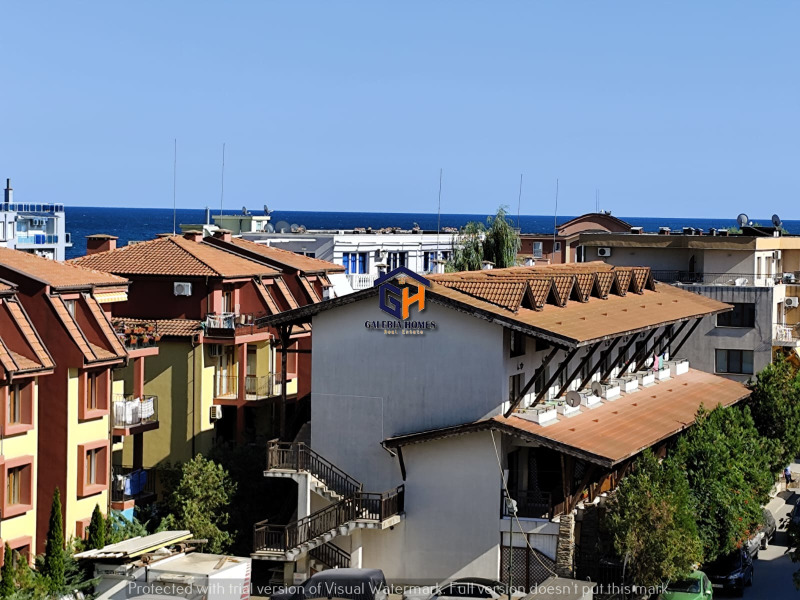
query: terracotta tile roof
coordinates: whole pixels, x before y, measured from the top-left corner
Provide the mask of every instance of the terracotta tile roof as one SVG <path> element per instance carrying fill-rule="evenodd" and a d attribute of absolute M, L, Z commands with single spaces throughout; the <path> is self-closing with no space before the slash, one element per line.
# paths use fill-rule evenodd
<path fill-rule="evenodd" d="M 574 292 L 580 302 L 587 302 L 595 286 L 596 273 L 577 273 L 575 276 L 575 281 Z"/>
<path fill-rule="evenodd" d="M 494 421 L 509 425 L 558 447 L 575 448 L 613 464 L 629 458 L 683 430 L 694 423 L 697 411 L 703 405 L 710 410 L 718 405 L 729 406 L 749 396 L 751 391 L 741 383 L 690 368 L 688 373 L 623 396 L 612 402 L 605 402 L 595 409 L 582 409 L 581 413 L 572 417 L 560 417 L 556 423 L 543 426 L 513 415 L 509 418 L 494 417 Z"/>
<path fill-rule="evenodd" d="M 114 353 L 123 357 L 126 353 L 124 348 L 105 313 L 96 300 L 90 296 L 86 296 L 85 300 L 92 314 L 95 318 Z"/>
<path fill-rule="evenodd" d="M 127 285 L 127 280 L 109 273 L 96 270 L 68 262 L 61 262 L 6 248 L 0 248 L 0 265 L 48 285 L 55 289 L 86 289 L 98 286 L 116 286 Z"/>
<path fill-rule="evenodd" d="M 256 285 L 257 290 L 267 306 L 271 314 L 277 314 L 281 311 L 277 304 L 275 300 L 272 296 L 268 288 L 268 284 Z"/>
<path fill-rule="evenodd" d="M 438 279 L 437 283 L 449 288 L 453 288 L 466 295 L 478 298 L 515 312 L 520 308 L 524 295 L 527 291 L 528 285 L 526 281 L 513 280 L 509 281 L 489 281 L 454 279 L 455 280 Z M 547 281 L 548 291 L 551 283 Z"/>
<path fill-rule="evenodd" d="M 570 417 L 559 417 L 556 422 L 543 426 L 517 416 L 485 418 L 474 422 L 395 436 L 384 440 L 383 445 L 390 448 L 479 431 L 496 430 L 512 435 L 609 467 L 629 458 L 671 437 L 692 425 L 701 406 L 711 409 L 718 405 L 729 406 L 750 396 L 750 390 L 740 383 L 711 374 L 691 369 L 688 373 L 623 396 L 612 402 L 605 402 L 593 409 L 582 409 L 580 414 Z"/>
<path fill-rule="evenodd" d="M 255 242 L 241 238 L 231 238 L 230 243 L 239 248 L 259 254 L 275 264 L 306 273 L 345 272 L 345 266 L 306 256 L 283 249 Z"/>
<path fill-rule="evenodd" d="M 191 241 L 181 236 L 167 236 L 103 252 L 96 253 L 73 259 L 70 263 L 124 275 L 159 275 L 228 278 L 277 275 L 278 271 L 270 267 L 208 244 Z"/>
<path fill-rule="evenodd" d="M 158 334 L 168 337 L 190 337 L 201 331 L 201 321 L 189 319 L 150 319 L 134 317 L 112 317 L 111 321 L 115 328 L 133 327 L 145 324 L 154 324 Z"/>
<path fill-rule="evenodd" d="M 82 330 L 70 313 L 61 297 L 48 295 L 47 297 L 68 334 L 84 356 L 84 360 L 88 363 L 124 358 L 126 355 L 124 348 L 120 354 L 112 352 L 93 343 L 89 342 Z M 103 330 L 106 327 L 110 328 L 104 317 L 104 322 L 98 321 L 99 325 Z M 120 348 L 119 341 L 116 341 Z"/>
<path fill-rule="evenodd" d="M 20 304 L 16 301 L 6 301 L 5 305 L 12 317 L 18 325 L 23 336 L 37 358 L 39 363 L 45 368 L 52 368 L 55 366 L 52 358 L 42 341 L 39 334 L 34 328 L 30 319 Z"/>
<path fill-rule="evenodd" d="M 284 297 L 287 303 L 290 307 L 290 309 L 294 309 L 299 307 L 299 305 L 289 289 L 285 282 L 281 277 L 277 277 L 274 281 L 276 286 Z"/>
<path fill-rule="evenodd" d="M 562 275 L 554 275 L 552 279 L 553 283 L 553 290 L 558 306 L 565 307 L 570 298 L 575 281 L 574 276 Z"/>
<path fill-rule="evenodd" d="M 0 363 L 6 371 L 11 372 L 15 371 L 17 369 L 17 365 L 14 362 L 4 342 L 0 338 Z"/>
<path fill-rule="evenodd" d="M 639 293 L 648 287 L 649 281 L 652 277 L 649 269 L 641 268 L 634 268 L 633 270 L 632 288 L 635 293 Z"/>
<path fill-rule="evenodd" d="M 618 268 L 614 270 L 616 278 L 616 293 L 621 296 L 624 296 L 629 290 L 633 273 L 631 269 L 623 268 Z"/>
<path fill-rule="evenodd" d="M 311 302 L 314 303 L 320 302 L 322 300 L 311 283 L 302 275 L 298 275 L 301 284 L 308 295 Z"/>
<path fill-rule="evenodd" d="M 12 350 L 9 350 L 9 353 L 14 361 L 18 366 L 20 371 L 30 371 L 44 368 L 42 364 L 32 359 L 26 357 Z"/>
<path fill-rule="evenodd" d="M 8 292 L 13 291 L 14 287 L 10 285 L 3 282 L 0 282 L 0 292 Z"/>
<path fill-rule="evenodd" d="M 599 271 L 595 274 L 596 278 L 596 288 L 598 297 L 602 298 L 606 298 L 611 291 L 611 289 L 615 283 L 616 279 L 613 271 Z"/>

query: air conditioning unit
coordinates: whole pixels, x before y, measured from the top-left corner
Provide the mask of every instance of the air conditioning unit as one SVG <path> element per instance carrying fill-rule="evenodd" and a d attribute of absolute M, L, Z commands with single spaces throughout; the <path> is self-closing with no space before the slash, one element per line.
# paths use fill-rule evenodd
<path fill-rule="evenodd" d="M 214 421 L 218 420 L 222 418 L 222 406 L 216 405 L 212 405 L 210 408 L 210 421 Z"/>
<path fill-rule="evenodd" d="M 773 259 L 776 260 L 781 260 L 782 258 L 782 251 L 780 250 L 775 250 L 777 251 L 773 251 Z"/>
<path fill-rule="evenodd" d="M 610 257 L 611 255 L 611 248 L 609 247 L 598 247 L 597 250 L 597 255 L 600 257 Z"/>
<path fill-rule="evenodd" d="M 191 296 L 192 292 L 192 284 L 187 282 L 174 282 L 174 296 Z"/>
<path fill-rule="evenodd" d="M 211 344 L 209 347 L 209 356 L 212 357 L 217 357 L 222 356 L 222 345 L 220 344 Z"/>
<path fill-rule="evenodd" d="M 797 297 L 786 297 L 784 301 L 784 304 L 786 308 L 794 308 L 798 307 L 799 304 L 800 306 L 800 299 Z"/>

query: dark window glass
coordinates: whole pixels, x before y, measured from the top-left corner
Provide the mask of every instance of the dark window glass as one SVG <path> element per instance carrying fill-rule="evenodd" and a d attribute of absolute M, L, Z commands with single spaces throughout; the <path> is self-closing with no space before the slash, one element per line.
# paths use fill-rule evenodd
<path fill-rule="evenodd" d="M 717 326 L 724 327 L 755 327 L 755 303 L 733 303 L 734 309 L 731 311 L 717 315 Z"/>

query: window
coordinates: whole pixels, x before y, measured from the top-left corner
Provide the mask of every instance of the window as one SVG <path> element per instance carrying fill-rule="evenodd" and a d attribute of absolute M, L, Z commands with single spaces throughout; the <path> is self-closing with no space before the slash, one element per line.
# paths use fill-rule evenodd
<path fill-rule="evenodd" d="M 109 403 L 110 387 L 110 370 L 102 370 L 104 371 L 84 372 L 79 379 L 80 385 L 79 395 L 80 399 L 79 408 L 79 420 L 95 419 L 104 416 L 107 412 Z"/>
<path fill-rule="evenodd" d="M 2 502 L 2 518 L 4 519 L 22 514 L 32 509 L 32 476 L 33 456 L 23 456 L 6 460 L 2 464 L 2 476 L 4 480 L 2 488 L 3 495 Z"/>
<path fill-rule="evenodd" d="M 533 244 L 533 257 L 536 258 L 542 258 L 543 254 L 542 249 L 542 242 L 538 242 L 534 241 Z"/>
<path fill-rule="evenodd" d="M 716 373 L 746 374 L 753 374 L 753 352 L 748 350 L 722 350 L 718 349 L 715 351 L 716 365 Z"/>
<path fill-rule="evenodd" d="M 23 470 L 27 467 L 16 467 L 8 470 L 7 476 L 6 497 L 7 503 L 10 505 L 17 505 L 22 503 L 22 488 Z"/>
<path fill-rule="evenodd" d="M 399 267 L 407 267 L 407 262 L 408 252 L 389 252 L 387 262 L 389 270 L 393 270 Z"/>
<path fill-rule="evenodd" d="M 560 252 L 561 250 L 561 242 L 559 241 L 555 242 L 554 243 L 554 252 Z"/>
<path fill-rule="evenodd" d="M 88 375 L 87 380 L 87 390 L 86 405 L 89 410 L 97 410 L 98 404 L 98 383 L 97 381 L 98 375 L 94 373 Z"/>
<path fill-rule="evenodd" d="M 67 310 L 72 317 L 75 318 L 75 306 L 76 302 L 73 298 L 73 300 L 63 300 L 64 304 L 67 309 Z"/>
<path fill-rule="evenodd" d="M 423 257 L 423 268 L 425 272 L 433 272 L 436 268 L 437 252 L 433 252 L 425 251 Z"/>
<path fill-rule="evenodd" d="M 362 274 L 367 273 L 367 253 L 345 252 L 343 255 L 343 264 L 345 267 L 345 272 L 348 274 Z"/>
<path fill-rule="evenodd" d="M 8 424 L 18 424 L 22 423 L 22 391 L 19 384 L 14 384 L 9 387 L 8 418 Z"/>
<path fill-rule="evenodd" d="M 510 330 L 510 357 L 512 358 L 524 355 L 525 353 L 525 336 L 522 332 L 515 330 Z"/>
<path fill-rule="evenodd" d="M 102 492 L 106 488 L 108 477 L 108 440 L 100 440 L 95 442 L 78 445 L 78 496 L 83 497 Z"/>
<path fill-rule="evenodd" d="M 717 327 L 746 327 L 751 328 L 755 326 L 755 303 L 732 303 L 734 307 L 733 311 L 717 314 Z"/>
<path fill-rule="evenodd" d="M 33 428 L 33 405 L 34 385 L 33 381 L 14 383 L 6 387 L 4 395 L 0 394 L 3 402 L 4 418 L 4 435 L 14 435 L 26 432 Z"/>
<path fill-rule="evenodd" d="M 509 377 L 509 402 L 514 402 L 518 396 L 523 386 L 524 374 L 520 373 Z"/>

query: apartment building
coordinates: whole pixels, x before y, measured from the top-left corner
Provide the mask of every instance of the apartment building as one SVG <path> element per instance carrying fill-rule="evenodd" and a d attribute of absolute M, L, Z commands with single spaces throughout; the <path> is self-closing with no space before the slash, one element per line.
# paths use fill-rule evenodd
<path fill-rule="evenodd" d="M 0 450 L 0 493 L 2 497 L 0 504 L 0 543 L 7 545 L 32 561 L 37 547 L 37 511 L 39 503 L 36 486 L 38 469 L 39 417 L 39 380 L 54 374 L 54 363 L 41 338 L 17 297 L 15 286 L 8 281 L 0 281 L 0 412 L 2 416 L 2 446 Z"/>
<path fill-rule="evenodd" d="M 36 490 L 38 501 L 36 536 L 37 553 L 42 551 L 47 530 L 51 498 L 56 486 L 61 490 L 66 537 L 82 537 L 96 505 L 106 512 L 109 505 L 111 427 L 109 417 L 111 396 L 116 391 L 111 371 L 126 364 L 127 354 L 112 327 L 107 313 L 109 304 L 124 299 L 127 293 L 128 281 L 120 277 L 54 261 L 18 251 L 0 247 L 0 277 L 16 285 L 18 301 L 35 324 L 54 363 L 53 374 L 41 379 L 38 386 L 38 440 Z"/>
<path fill-rule="evenodd" d="M 542 261 L 548 264 L 560 264 L 576 262 L 582 262 L 583 258 L 579 238 L 580 234 L 586 232 L 627 232 L 631 230 L 631 225 L 620 219 L 611 215 L 609 211 L 585 214 L 558 225 L 554 234 L 544 234 L 520 233 L 521 246 L 517 256 L 522 264 L 533 261 Z"/>
<path fill-rule="evenodd" d="M 575 551 L 590 560 L 594 545 L 590 527 L 578 526 L 587 510 L 613 489 L 642 450 L 650 447 L 661 453 L 694 419 L 699 406 L 732 405 L 750 394 L 745 385 L 693 369 L 683 356 L 688 334 L 700 318 L 731 313 L 730 305 L 654 281 L 647 267 L 622 268 L 596 263 L 514 268 L 421 277 L 407 269 L 388 274 L 373 288 L 261 319 L 262 325 L 313 325 L 311 445 L 293 442 L 270 443 L 266 476 L 292 478 L 298 485 L 297 519 L 285 524 L 255 524 L 253 558 L 284 561 L 286 581 L 314 570 L 338 566 L 380 567 L 393 582 L 434 582 L 465 576 L 505 579 L 509 560 L 515 565 L 515 585 L 533 585 L 553 573 L 571 576 Z"/>
<path fill-rule="evenodd" d="M 66 232 L 65 210 L 63 204 L 47 203 L 18 203 L 14 201 L 10 180 L 7 179 L 3 202 L 0 206 L 0 245 L 52 259 L 61 261 L 65 260 L 66 249 L 72 246 L 70 234 Z"/>
<path fill-rule="evenodd" d="M 637 230 L 626 233 L 582 233 L 579 241 L 587 260 L 600 260 L 610 265 L 644 264 L 650 266 L 656 279 L 735 306 L 731 314 L 706 318 L 700 323 L 685 351 L 688 359 L 699 369 L 741 381 L 751 379 L 771 361 L 775 352 L 787 353 L 792 360 L 800 361 L 797 353 L 800 346 L 800 284 L 800 237 L 785 235 L 776 227 L 744 227 L 739 234 L 731 234 L 725 230 L 701 231 L 690 227 L 675 232 L 663 227 L 659 233 L 643 233 Z"/>
<path fill-rule="evenodd" d="M 298 342 L 309 335 L 307 327 L 279 330 L 257 326 L 256 319 L 300 306 L 278 269 L 203 242 L 201 232 L 188 231 L 182 236 L 167 235 L 117 249 L 114 236 L 90 236 L 87 255 L 69 262 L 126 277 L 131 283 L 127 300 L 113 305 L 112 320 L 123 334 L 137 338 L 136 343 L 141 344 L 141 331 L 157 338 L 158 352 L 148 356 L 137 372 L 136 361 L 118 376 L 126 391 L 137 397 L 152 397 L 158 400 L 158 428 L 146 433 L 146 444 L 137 450 L 134 439 L 124 438 L 122 451 L 114 456 L 124 473 L 128 467 L 149 470 L 165 461 L 186 461 L 198 453 L 206 453 L 217 443 L 240 443 L 277 436 L 290 421 L 298 395 Z"/>

